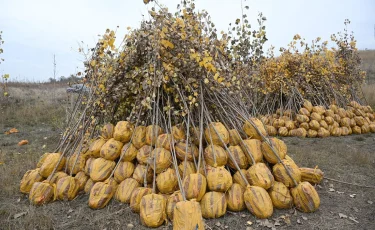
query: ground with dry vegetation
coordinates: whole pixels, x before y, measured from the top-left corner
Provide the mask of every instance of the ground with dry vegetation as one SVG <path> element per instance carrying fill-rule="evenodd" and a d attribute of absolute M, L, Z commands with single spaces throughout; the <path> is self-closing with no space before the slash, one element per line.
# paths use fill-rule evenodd
<path fill-rule="evenodd" d="M 73 102 L 66 93 L 64 86 L 49 84 L 20 84 L 9 87 L 10 98 L 0 101 L 0 223 L 0 229 L 122 229 L 130 227 L 137 229 L 145 229 L 140 224 L 139 215 L 131 212 L 128 205 L 113 201 L 105 208 L 101 210 L 92 210 L 87 206 L 88 195 L 82 195 L 70 202 L 63 202 L 59 201 L 40 207 L 30 205 L 27 197 L 19 192 L 19 183 L 24 173 L 29 169 L 34 168 L 38 159 L 44 152 L 53 151 L 63 129 L 66 119 Z M 208 229 L 254 229 L 258 227 L 265 229 L 287 229 L 375 229 L 375 189 L 358 186 L 353 184 L 375 186 L 375 156 L 374 152 L 375 144 L 375 135 L 371 134 L 340 137 L 331 137 L 323 139 L 308 139 L 288 138 L 284 139 L 288 146 L 288 152 L 299 166 L 313 167 L 317 165 L 324 171 L 326 177 L 352 183 L 345 184 L 326 179 L 321 185 L 317 186 L 317 190 L 321 198 L 321 207 L 316 213 L 306 214 L 294 210 L 282 211 L 277 210 L 269 220 L 263 221 L 257 220 L 247 211 L 236 213 L 229 212 L 222 218 L 206 221 Z M 366 92 L 367 100 L 375 100 L 374 90 Z M 5 136 L 4 132 L 14 127 L 20 132 Z M 22 146 L 16 145 L 19 141 L 27 138 L 30 144 Z M 172 224 L 168 224 L 159 229 L 171 229 Z M 374 85 L 365 87 L 375 89 Z"/>

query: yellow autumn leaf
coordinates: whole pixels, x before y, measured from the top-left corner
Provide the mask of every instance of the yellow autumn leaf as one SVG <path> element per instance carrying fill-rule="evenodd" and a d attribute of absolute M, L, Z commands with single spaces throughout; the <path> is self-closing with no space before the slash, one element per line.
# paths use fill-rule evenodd
<path fill-rule="evenodd" d="M 169 48 L 173 49 L 174 48 L 174 44 L 169 41 L 165 39 L 163 39 L 162 38 L 161 43 L 165 48 Z"/>
<path fill-rule="evenodd" d="M 93 59 L 90 63 L 90 64 L 92 67 L 96 66 L 96 61 L 94 60 Z"/>

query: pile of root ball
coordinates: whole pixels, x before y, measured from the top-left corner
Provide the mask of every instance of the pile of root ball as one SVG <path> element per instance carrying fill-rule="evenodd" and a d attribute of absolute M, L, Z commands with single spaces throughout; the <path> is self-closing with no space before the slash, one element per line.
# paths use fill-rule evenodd
<path fill-rule="evenodd" d="M 184 0 L 176 13 L 171 13 L 156 2 L 149 12 L 151 19 L 142 21 L 140 28 L 130 29 L 119 47 L 115 47 L 116 32 L 108 30 L 92 50 L 85 65 L 83 84 L 91 89 L 79 95 L 66 128 L 55 150 L 42 156 L 35 169 L 28 171 L 21 180 L 20 192 L 27 193 L 31 204 L 42 205 L 57 200 L 68 201 L 84 193 L 89 194 L 88 205 L 93 209 L 103 209 L 110 201 L 128 203 L 133 211 L 139 213 L 142 224 L 149 227 L 157 227 L 170 220 L 174 229 L 205 229 L 203 218 L 215 218 L 223 216 L 228 211 L 240 211 L 247 209 L 258 218 L 271 218 L 274 209 L 296 208 L 304 212 L 314 212 L 319 208 L 320 200 L 314 186 L 322 180 L 323 172 L 317 168 L 300 168 L 288 155 L 287 147 L 283 141 L 272 136 L 284 125 L 289 135 L 289 123 L 296 127 L 306 126 L 305 133 L 325 131 L 329 132 L 328 116 L 333 125 L 353 128 L 358 126 L 363 131 L 367 118 L 359 119 L 358 110 L 370 115 L 368 107 L 351 106 L 357 110 L 333 108 L 329 110 L 303 102 L 302 94 L 293 102 L 298 108 L 303 107 L 295 119 L 302 119 L 300 123 L 293 122 L 294 114 L 280 111 L 275 119 L 270 116 L 258 119 L 259 111 L 257 102 L 265 100 L 254 96 L 248 86 L 251 74 L 261 59 L 261 48 L 266 40 L 263 23 L 265 19 L 260 13 L 259 30 L 249 33 L 250 26 L 245 15 L 236 21 L 230 33 L 219 36 L 217 30 L 206 11 L 196 12 L 194 1 Z M 352 127 L 350 115 L 357 124 Z"/>
<path fill-rule="evenodd" d="M 107 124 L 102 127 L 100 136 L 90 141 L 88 148 L 66 157 L 59 153 L 47 153 L 42 156 L 35 169 L 26 172 L 21 182 L 20 191 L 28 194 L 32 204 L 41 205 L 55 200 L 68 201 L 83 193 L 89 194 L 88 205 L 93 209 L 100 209 L 105 207 L 111 199 L 120 202 L 129 204 L 132 211 L 139 213 L 142 224 L 151 227 L 158 227 L 169 220 L 173 221 L 174 229 L 193 229 L 197 223 L 200 229 L 204 229 L 203 218 L 217 218 L 225 215 L 226 211 L 241 211 L 247 208 L 256 218 L 267 218 L 273 215 L 273 209 L 288 209 L 294 207 L 304 212 L 313 212 L 319 208 L 320 199 L 313 185 L 319 183 L 323 177 L 323 172 L 316 168 L 300 168 L 287 154 L 287 147 L 283 141 L 277 138 L 268 138 L 267 133 L 261 121 L 254 117 L 245 122 L 240 133 L 235 129 L 228 130 L 222 122 L 210 122 L 203 132 L 197 132 L 191 127 L 181 124 L 173 126 L 169 129 L 158 125 L 136 126 L 126 121 L 120 121 L 115 125 Z"/>
<path fill-rule="evenodd" d="M 341 108 L 334 104 L 330 105 L 328 109 L 323 106 L 313 106 L 310 101 L 305 100 L 302 106 L 297 113 L 292 112 L 292 110 L 288 109 L 286 110 L 278 109 L 275 114 L 263 116 L 260 118 L 265 125 L 267 131 L 270 136 L 275 136 L 277 135 L 285 137 L 287 136 L 306 137 L 312 138 L 317 137 L 321 137 L 336 136 L 334 137 L 345 136 L 355 134 L 375 133 L 375 114 L 373 110 L 370 106 L 361 106 L 358 102 L 352 101 L 350 103 L 346 108 Z"/>

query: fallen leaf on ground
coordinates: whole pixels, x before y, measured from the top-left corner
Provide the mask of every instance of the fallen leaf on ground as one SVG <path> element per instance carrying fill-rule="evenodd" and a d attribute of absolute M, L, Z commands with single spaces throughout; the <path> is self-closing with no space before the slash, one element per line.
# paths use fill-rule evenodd
<path fill-rule="evenodd" d="M 343 214 L 344 213 L 339 213 L 339 217 L 342 218 L 347 218 L 347 215 Z"/>
<path fill-rule="evenodd" d="M 10 130 L 5 132 L 6 136 L 7 135 L 15 133 L 18 133 L 19 131 L 15 128 L 14 128 L 10 129 Z"/>
<path fill-rule="evenodd" d="M 356 219 L 355 217 L 350 217 L 348 218 L 354 222 L 359 223 Z"/>
<path fill-rule="evenodd" d="M 355 198 L 356 194 L 352 194 L 348 196 L 352 197 L 350 198 Z"/>
<path fill-rule="evenodd" d="M 18 213 L 14 215 L 14 219 L 16 219 L 23 216 L 27 214 L 27 212 L 20 212 L 22 213 Z"/>
<path fill-rule="evenodd" d="M 329 192 L 335 192 L 335 189 L 331 188 L 329 188 Z"/>
<path fill-rule="evenodd" d="M 17 144 L 20 146 L 25 145 L 29 143 L 28 140 L 22 140 Z"/>

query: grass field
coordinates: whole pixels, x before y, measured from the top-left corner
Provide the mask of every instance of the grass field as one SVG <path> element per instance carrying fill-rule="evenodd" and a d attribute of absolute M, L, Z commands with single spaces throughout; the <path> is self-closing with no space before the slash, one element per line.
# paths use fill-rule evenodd
<path fill-rule="evenodd" d="M 6 100 L 1 100 L 0 134 L 0 229 L 125 229 L 132 226 L 136 229 L 145 229 L 140 224 L 139 215 L 131 212 L 127 204 L 122 204 L 114 200 L 105 208 L 101 210 L 92 210 L 87 206 L 88 195 L 82 195 L 70 202 L 63 202 L 59 201 L 40 207 L 35 207 L 29 204 L 27 197 L 19 192 L 19 183 L 24 173 L 29 169 L 35 168 L 35 164 L 43 153 L 53 151 L 64 127 L 67 116 L 72 105 L 72 101 L 66 93 L 64 86 L 48 84 L 17 84 L 10 86 L 9 91 L 12 96 Z M 326 180 L 316 188 L 321 198 L 321 207 L 316 213 L 307 214 L 292 210 L 276 210 L 267 223 L 256 219 L 247 211 L 239 213 L 228 212 L 224 218 L 206 220 L 207 229 L 254 229 L 258 227 L 262 229 L 270 229 L 264 226 L 270 223 L 278 229 L 375 229 L 375 189 L 357 186 L 352 184 L 374 186 L 375 176 L 375 156 L 374 152 L 375 140 L 375 134 L 365 134 L 337 138 L 313 139 L 284 138 L 288 148 L 288 154 L 292 156 L 298 165 L 309 167 L 319 166 L 325 173 L 326 177 L 348 182 L 349 184 L 338 183 L 330 180 Z M 368 101 L 375 104 L 374 85 L 364 85 L 364 91 Z M 4 132 L 14 127 L 20 132 L 6 136 Z M 28 145 L 18 146 L 18 142 L 24 139 L 30 140 Z M 170 223 L 159 229 L 171 229 Z M 346 218 L 340 218 L 339 213 L 346 215 Z"/>

